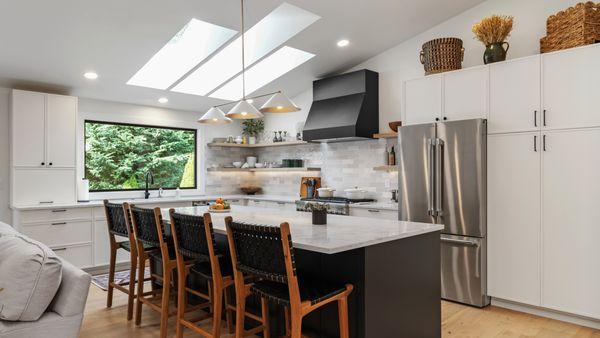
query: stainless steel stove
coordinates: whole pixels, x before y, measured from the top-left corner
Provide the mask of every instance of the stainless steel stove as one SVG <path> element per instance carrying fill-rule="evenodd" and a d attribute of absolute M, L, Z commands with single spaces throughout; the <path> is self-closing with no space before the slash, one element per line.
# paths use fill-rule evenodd
<path fill-rule="evenodd" d="M 306 212 L 306 205 L 312 203 L 324 203 L 329 206 L 328 213 L 330 214 L 345 215 L 349 215 L 349 205 L 352 204 L 357 203 L 374 202 L 374 199 L 352 199 L 341 197 L 321 197 L 319 198 L 303 198 L 300 200 L 296 201 L 296 210 Z"/>

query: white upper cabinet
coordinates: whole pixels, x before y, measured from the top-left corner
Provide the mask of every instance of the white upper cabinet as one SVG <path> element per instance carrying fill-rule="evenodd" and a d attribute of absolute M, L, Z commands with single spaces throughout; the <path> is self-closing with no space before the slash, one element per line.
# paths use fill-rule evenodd
<path fill-rule="evenodd" d="M 558 129 L 600 126 L 600 111 L 598 98 L 600 91 L 600 46 L 590 46 L 543 55 L 542 59 L 543 105 L 545 112 L 545 127 L 549 129 Z"/>
<path fill-rule="evenodd" d="M 13 90 L 12 95 L 12 132 L 13 137 L 12 148 L 12 167 L 20 167 L 75 168 L 76 162 L 76 139 L 77 101 L 76 97 L 56 95 L 25 91 Z"/>
<path fill-rule="evenodd" d="M 600 129 L 578 130 L 551 131 L 542 133 L 546 136 L 546 151 L 542 152 L 543 173 L 542 208 L 543 225 L 542 230 L 542 262 L 542 306 L 549 308 L 589 317 L 600 319 L 600 246 L 598 242 L 600 238 L 600 223 L 594 215 L 600 205 L 600 154 L 597 150 L 597 146 L 600 142 Z"/>
<path fill-rule="evenodd" d="M 541 84 L 540 73 L 540 55 L 490 65 L 489 118 L 488 133 L 499 133 L 531 131 L 540 129 L 542 115 L 540 107 Z"/>
<path fill-rule="evenodd" d="M 14 90 L 11 97 L 12 111 L 12 160 L 13 166 L 37 167 L 41 167 L 45 166 L 45 108 L 46 103 L 45 98 L 45 94 L 33 92 Z"/>
<path fill-rule="evenodd" d="M 72 203 L 76 201 L 75 169 L 46 169 L 48 168 L 32 169 L 27 168 L 25 169 L 14 169 L 13 174 L 12 205 L 30 205 Z"/>
<path fill-rule="evenodd" d="M 48 166 L 53 167 L 75 167 L 76 157 L 76 129 L 77 107 L 77 97 L 54 95 L 47 95 L 47 156 Z"/>
<path fill-rule="evenodd" d="M 435 122 L 441 118 L 442 100 L 442 75 L 433 75 L 404 82 L 404 125 L 410 125 Z"/>
<path fill-rule="evenodd" d="M 541 207 L 540 196 L 540 132 L 535 133 L 492 135 L 488 136 L 488 287 L 488 291 L 491 296 L 507 300 L 533 305 L 540 305 L 540 236 L 541 224 L 540 211 Z"/>
<path fill-rule="evenodd" d="M 488 67 L 480 66 L 458 71 L 450 72 L 444 75 L 444 86 L 442 120 L 452 121 L 487 117 L 488 79 Z"/>

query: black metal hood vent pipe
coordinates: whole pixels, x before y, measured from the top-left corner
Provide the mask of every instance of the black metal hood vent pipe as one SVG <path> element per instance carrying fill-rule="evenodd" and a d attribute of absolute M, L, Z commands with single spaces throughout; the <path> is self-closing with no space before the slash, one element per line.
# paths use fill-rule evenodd
<path fill-rule="evenodd" d="M 303 140 L 311 142 L 341 142 L 372 138 L 374 133 L 378 133 L 379 125 L 378 84 L 378 73 L 368 70 L 362 70 L 313 81 L 313 101 L 303 131 Z"/>

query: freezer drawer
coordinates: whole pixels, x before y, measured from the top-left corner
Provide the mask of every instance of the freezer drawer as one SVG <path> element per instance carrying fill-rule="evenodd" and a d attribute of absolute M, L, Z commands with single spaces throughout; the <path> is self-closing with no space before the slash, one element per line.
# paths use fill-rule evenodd
<path fill-rule="evenodd" d="M 489 305 L 490 300 L 487 294 L 486 267 L 486 239 L 461 236 L 446 235 L 441 234 L 441 279 L 442 298 L 445 299 L 475 306 L 482 307 Z"/>

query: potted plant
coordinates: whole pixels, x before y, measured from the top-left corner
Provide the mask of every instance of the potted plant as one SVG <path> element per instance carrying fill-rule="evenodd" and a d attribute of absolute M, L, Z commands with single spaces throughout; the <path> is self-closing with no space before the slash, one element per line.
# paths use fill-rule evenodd
<path fill-rule="evenodd" d="M 243 134 L 248 137 L 248 144 L 255 144 L 258 136 L 264 132 L 264 120 L 260 119 L 248 119 L 243 121 Z"/>
<path fill-rule="evenodd" d="M 501 61 L 505 61 L 509 45 L 506 41 L 512 30 L 513 26 L 513 16 L 506 16 L 492 15 L 481 20 L 480 22 L 473 25 L 472 30 L 476 38 L 483 43 L 486 47 L 483 58 L 485 64 Z"/>
<path fill-rule="evenodd" d="M 306 203 L 304 206 L 304 211 L 308 211 L 312 212 L 312 223 L 315 225 L 327 225 L 327 212 L 329 209 L 329 205 L 324 203 Z"/>

